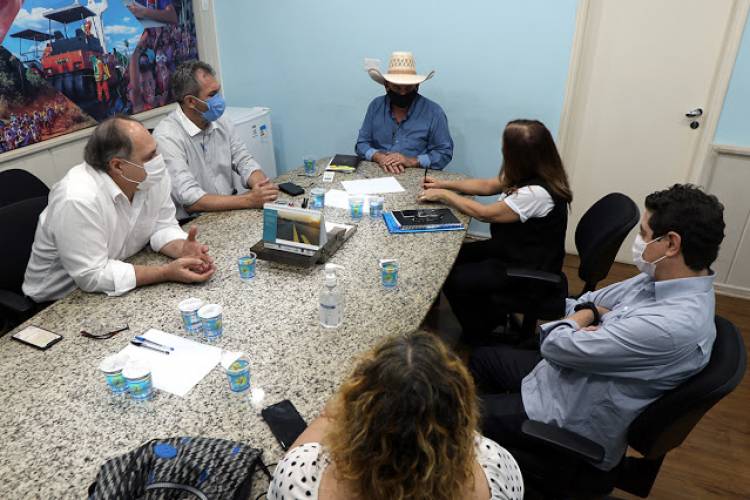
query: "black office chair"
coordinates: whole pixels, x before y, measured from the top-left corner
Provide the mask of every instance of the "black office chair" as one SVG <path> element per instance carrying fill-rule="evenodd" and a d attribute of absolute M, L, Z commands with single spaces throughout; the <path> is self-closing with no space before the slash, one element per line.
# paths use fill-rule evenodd
<path fill-rule="evenodd" d="M 576 227 L 575 242 L 580 256 L 579 277 L 586 283 L 580 295 L 595 288 L 596 284 L 608 274 L 623 240 L 639 220 L 640 214 L 637 206 L 629 197 L 620 193 L 611 193 L 600 199 L 586 211 Z M 565 300 L 568 295 L 568 286 L 565 274 L 517 268 L 510 268 L 506 271 L 514 291 L 513 296 L 495 295 L 492 302 L 501 310 L 523 314 L 523 320 L 518 333 L 521 340 L 530 338 L 539 320 L 552 320 L 560 318 L 565 312 Z M 506 326 L 506 331 L 511 330 L 509 322 Z"/>
<path fill-rule="evenodd" d="M 42 196 L 46 197 L 49 193 L 49 188 L 40 180 L 32 174 L 24 170 L 18 169 L 11 169 L 0 172 L 0 207 L 6 206 L 19 201 Z"/>
<path fill-rule="evenodd" d="M 636 204 L 626 195 L 619 193 L 610 193 L 599 200 L 587 210 L 577 225 L 575 235 L 575 243 L 580 259 L 578 274 L 585 284 L 583 289 L 576 297 L 595 289 L 598 282 L 607 276 L 623 241 L 630 231 L 639 221 L 640 213 Z"/>
<path fill-rule="evenodd" d="M 707 411 L 738 386 L 744 375 L 747 363 L 747 355 L 741 334 L 733 324 L 724 318 L 715 316 L 717 335 L 709 362 L 703 370 L 647 407 L 630 425 L 627 437 L 628 445 L 640 453 L 643 457 L 624 457 L 614 469 L 606 472 L 596 468 L 591 463 L 603 460 L 604 450 L 600 445 L 581 436 L 552 425 L 530 420 L 523 423 L 522 430 L 529 440 L 527 446 L 509 449 L 520 465 L 529 498 L 601 498 L 616 488 L 646 498 L 650 492 L 666 454 L 683 443 L 689 433 Z"/>
<path fill-rule="evenodd" d="M 17 202 L 0 208 L 0 229 L 6 237 L 0 249 L 0 322 L 0 332 L 4 331 L 15 326 L 33 314 L 37 309 L 37 304 L 25 297 L 21 289 L 27 264 L 30 256 L 39 216 L 47 205 L 47 196 L 41 196 Z"/>

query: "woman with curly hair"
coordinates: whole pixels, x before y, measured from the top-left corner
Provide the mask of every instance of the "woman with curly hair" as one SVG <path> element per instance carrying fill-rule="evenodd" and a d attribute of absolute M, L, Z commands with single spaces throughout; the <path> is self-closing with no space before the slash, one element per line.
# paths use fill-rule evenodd
<path fill-rule="evenodd" d="M 426 332 L 386 340 L 362 358 L 322 413 L 300 436 L 276 468 L 268 492 L 268 499 L 381 499 L 390 500 L 519 499 L 523 497 L 523 485 L 520 471 L 514 459 L 506 450 L 477 432 L 478 408 L 474 384 L 465 366 L 439 339 Z"/>

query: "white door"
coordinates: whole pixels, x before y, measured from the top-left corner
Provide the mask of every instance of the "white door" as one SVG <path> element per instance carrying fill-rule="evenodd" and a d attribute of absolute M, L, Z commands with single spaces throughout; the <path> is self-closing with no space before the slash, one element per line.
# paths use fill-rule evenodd
<path fill-rule="evenodd" d="M 645 195 L 676 183 L 699 179 L 695 169 L 697 155 L 705 155 L 706 134 L 712 134 L 720 109 L 710 109 L 712 100 L 723 99 L 729 77 L 719 78 L 721 65 L 728 52 L 735 51 L 742 30 L 735 29 L 737 12 L 747 13 L 732 0 L 583 0 L 580 5 L 578 30 L 566 105 L 559 138 L 563 159 L 571 179 L 574 197 L 568 232 L 567 251 L 574 251 L 573 236 L 578 219 L 598 199 L 610 192 L 621 192 L 631 197 L 642 209 Z M 629 262 L 633 233 L 621 248 L 618 260 Z M 685 114 L 697 108 L 702 108 L 702 117 L 688 118 Z M 696 121 L 699 126 L 691 129 L 691 121 Z"/>

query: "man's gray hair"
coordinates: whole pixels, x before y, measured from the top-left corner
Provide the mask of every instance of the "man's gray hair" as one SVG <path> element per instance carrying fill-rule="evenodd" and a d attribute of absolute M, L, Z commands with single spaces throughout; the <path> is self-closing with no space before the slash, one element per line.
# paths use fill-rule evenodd
<path fill-rule="evenodd" d="M 122 128 L 121 121 L 129 121 L 140 123 L 135 119 L 129 116 L 123 115 L 117 115 L 103 121 L 97 126 L 87 142 L 84 152 L 84 160 L 91 166 L 106 173 L 109 169 L 109 164 L 112 159 L 117 157 L 122 158 L 130 158 L 133 150 L 133 146 L 130 137 Z"/>
<path fill-rule="evenodd" d="M 171 87 L 174 98 L 178 102 L 183 102 L 186 96 L 191 95 L 197 97 L 200 92 L 201 87 L 196 77 L 196 73 L 200 70 L 204 71 L 212 76 L 216 76 L 213 68 L 208 64 L 201 61 L 195 60 L 184 62 L 177 66 L 171 77 Z"/>

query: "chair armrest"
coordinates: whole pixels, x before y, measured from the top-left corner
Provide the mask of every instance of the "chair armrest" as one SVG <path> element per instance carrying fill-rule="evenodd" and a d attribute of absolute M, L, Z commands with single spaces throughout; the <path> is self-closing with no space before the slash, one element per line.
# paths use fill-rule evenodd
<path fill-rule="evenodd" d="M 523 434 L 537 441 L 582 459 L 597 463 L 601 462 L 604 458 L 605 452 L 603 447 L 597 443 L 575 433 L 556 426 L 532 420 L 525 420 L 522 425 L 522 430 Z"/>
<path fill-rule="evenodd" d="M 17 314 L 23 314 L 31 312 L 34 309 L 35 305 L 32 301 L 23 296 L 7 290 L 0 290 L 0 307 L 3 307 Z"/>
<path fill-rule="evenodd" d="M 561 285 L 563 281 L 562 275 L 543 271 L 511 267 L 506 269 L 506 275 L 510 278 L 540 282 L 540 284 Z"/>

